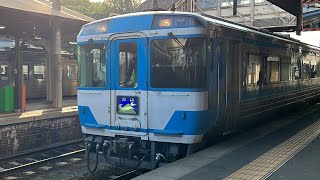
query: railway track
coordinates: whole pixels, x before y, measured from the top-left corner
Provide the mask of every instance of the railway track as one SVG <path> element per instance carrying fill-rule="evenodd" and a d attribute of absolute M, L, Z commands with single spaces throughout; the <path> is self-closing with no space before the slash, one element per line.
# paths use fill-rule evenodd
<path fill-rule="evenodd" d="M 21 179 L 42 179 L 48 174 L 58 174 L 53 172 L 55 171 L 59 172 L 59 168 L 66 167 L 66 165 L 70 165 L 66 168 L 69 168 L 71 174 L 74 169 L 76 169 L 75 164 L 81 164 L 83 170 L 81 174 L 74 173 L 77 175 L 64 178 L 67 179 L 97 179 L 106 178 L 112 180 L 117 180 L 130 179 L 137 176 L 141 174 L 140 170 L 135 170 L 127 172 L 120 168 L 115 168 L 110 171 L 111 166 L 108 168 L 103 170 L 104 172 L 102 176 L 101 173 L 92 174 L 88 173 L 86 168 L 85 149 L 82 140 L 81 142 L 75 143 L 70 144 L 48 149 L 25 155 L 23 155 L 0 161 L 0 179 L 8 180 Z M 55 175 L 51 175 L 56 177 L 52 179 L 63 179 Z"/>
<path fill-rule="evenodd" d="M 9 159 L 5 162 L 0 163 L 0 179 L 28 179 L 40 174 L 44 174 L 46 172 L 51 171 L 56 168 L 62 167 L 68 164 L 77 162 L 85 160 L 85 149 L 83 145 L 83 141 L 74 143 L 53 148 L 30 154 Z"/>

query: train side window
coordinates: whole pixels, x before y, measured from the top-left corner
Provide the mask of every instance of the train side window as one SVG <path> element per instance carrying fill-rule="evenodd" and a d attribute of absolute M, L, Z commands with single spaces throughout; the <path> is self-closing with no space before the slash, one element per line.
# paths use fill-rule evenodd
<path fill-rule="evenodd" d="M 34 79 L 45 79 L 45 66 L 43 65 L 34 65 Z"/>
<path fill-rule="evenodd" d="M 124 42 L 126 43 L 121 43 L 119 46 L 119 83 L 121 87 L 128 88 L 132 88 L 137 87 L 137 75 L 138 77 L 137 64 L 138 64 L 137 45 L 136 43 L 128 42 Z"/>
<path fill-rule="evenodd" d="M 302 63 L 302 70 L 301 75 L 302 73 L 302 79 L 309 79 L 311 76 L 311 65 L 309 60 L 303 60 Z"/>
<path fill-rule="evenodd" d="M 301 79 L 301 62 L 300 64 L 301 60 L 299 58 L 295 59 L 297 58 L 293 58 L 292 63 L 292 80 L 296 80 Z"/>
<path fill-rule="evenodd" d="M 310 72 L 311 78 L 316 78 L 318 76 L 317 73 L 317 62 L 315 61 L 311 61 L 311 74 Z"/>
<path fill-rule="evenodd" d="M 268 58 L 267 56 L 267 82 L 275 82 L 279 81 L 279 62 L 280 58 L 278 57 L 273 56 L 269 56 Z"/>
<path fill-rule="evenodd" d="M 261 77 L 264 75 L 263 68 L 263 66 L 262 61 L 263 57 L 256 55 L 251 55 L 250 53 L 247 69 L 247 80 L 246 84 L 250 85 L 251 84 L 259 84 L 259 76 L 261 80 L 261 83 L 263 83 L 265 78 Z"/>
<path fill-rule="evenodd" d="M 76 69 L 74 65 L 69 65 L 68 64 L 67 69 L 66 75 L 68 79 L 73 79 L 71 80 L 76 79 L 75 75 Z"/>
<path fill-rule="evenodd" d="M 24 80 L 29 80 L 29 66 L 27 65 L 23 65 L 23 74 Z"/>
<path fill-rule="evenodd" d="M 302 78 L 304 79 L 315 78 L 317 73 L 316 66 L 317 63 L 315 57 L 317 57 L 313 54 L 307 54 L 306 56 L 305 54 L 304 60 L 302 62 Z"/>
<path fill-rule="evenodd" d="M 8 65 L 1 65 L 0 68 L 0 74 L 1 80 L 8 80 Z"/>
<path fill-rule="evenodd" d="M 320 61 L 317 61 L 316 59 L 315 64 L 316 64 L 315 67 L 315 77 L 320 77 L 319 73 L 320 75 Z"/>
<path fill-rule="evenodd" d="M 280 81 L 287 81 L 291 80 L 291 71 L 290 67 L 291 63 L 291 58 L 287 57 L 282 57 L 280 63 L 281 61 L 280 70 Z"/>

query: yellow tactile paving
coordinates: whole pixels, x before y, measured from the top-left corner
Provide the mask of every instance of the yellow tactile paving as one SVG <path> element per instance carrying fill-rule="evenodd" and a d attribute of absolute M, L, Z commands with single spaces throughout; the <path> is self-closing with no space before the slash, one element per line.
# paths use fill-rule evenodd
<path fill-rule="evenodd" d="M 314 123 L 310 125 L 293 136 L 284 142 L 275 147 L 258 158 L 224 179 L 227 180 L 235 180 L 233 179 L 242 180 L 260 180 L 268 178 L 270 175 L 278 169 L 306 146 L 316 138 L 320 135 L 320 119 Z"/>

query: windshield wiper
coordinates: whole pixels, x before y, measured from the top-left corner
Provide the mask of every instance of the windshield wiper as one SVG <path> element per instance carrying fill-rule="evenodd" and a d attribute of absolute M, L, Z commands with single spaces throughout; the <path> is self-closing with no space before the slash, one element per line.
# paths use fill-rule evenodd
<path fill-rule="evenodd" d="M 178 40 L 179 39 L 175 37 L 172 32 L 170 32 L 167 34 L 175 40 L 175 41 L 180 47 L 184 47 L 184 45 Z"/>

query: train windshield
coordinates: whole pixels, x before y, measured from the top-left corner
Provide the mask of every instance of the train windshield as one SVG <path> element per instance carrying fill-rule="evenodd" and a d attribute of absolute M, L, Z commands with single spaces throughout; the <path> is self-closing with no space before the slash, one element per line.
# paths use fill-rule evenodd
<path fill-rule="evenodd" d="M 81 87 L 105 87 L 106 83 L 106 56 L 105 45 L 103 44 L 85 44 L 83 45 L 79 45 L 78 48 L 78 81 L 78 86 Z"/>
<path fill-rule="evenodd" d="M 154 88 L 206 88 L 206 53 L 205 38 L 177 38 L 173 37 L 172 39 L 165 39 L 153 40 L 151 43 L 151 87 Z"/>

